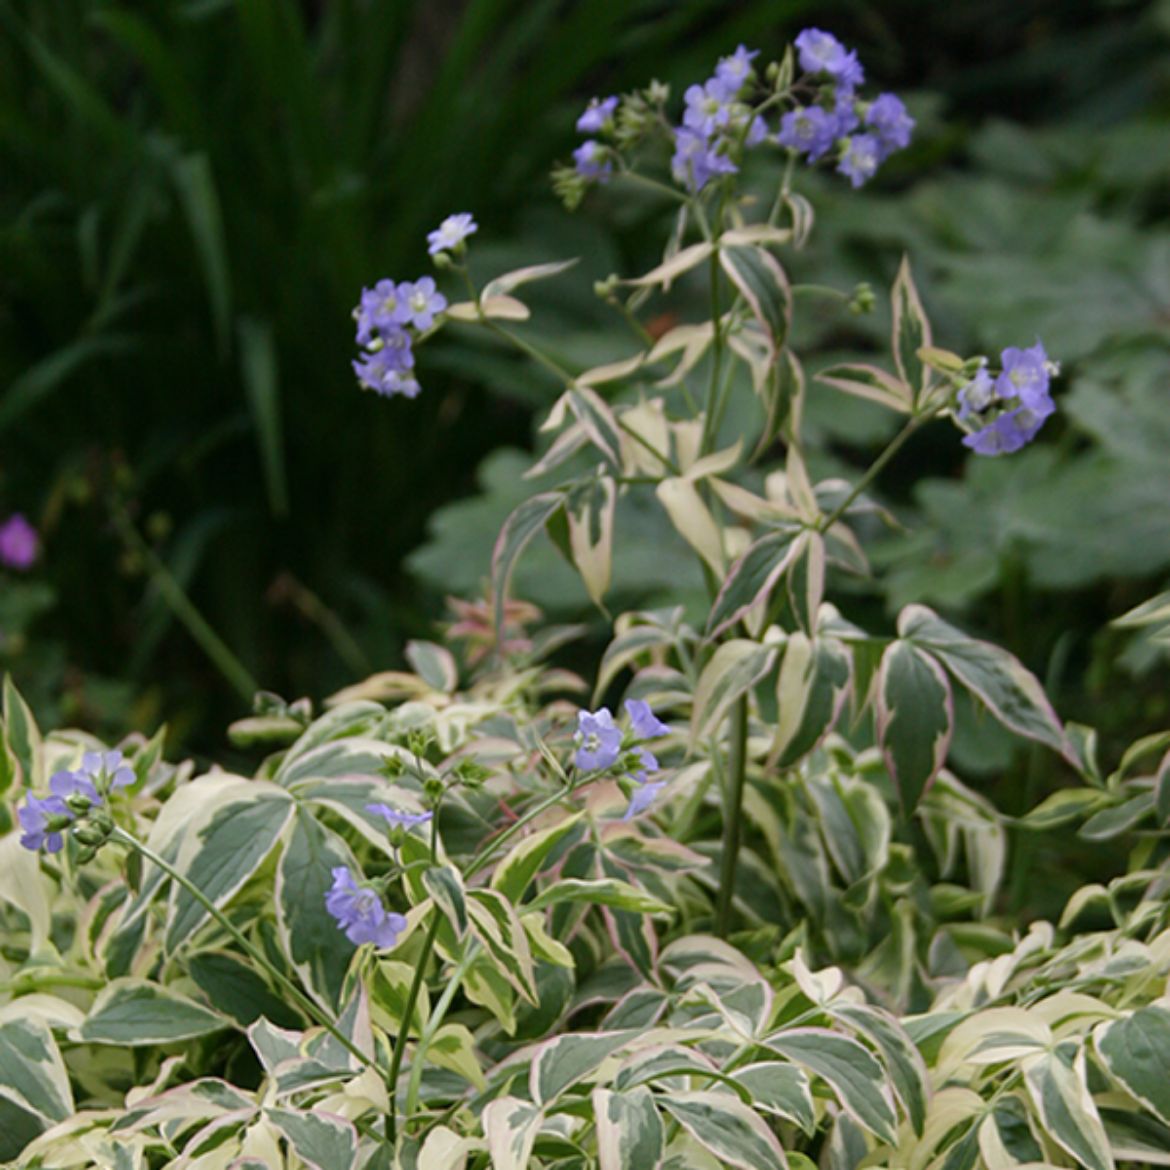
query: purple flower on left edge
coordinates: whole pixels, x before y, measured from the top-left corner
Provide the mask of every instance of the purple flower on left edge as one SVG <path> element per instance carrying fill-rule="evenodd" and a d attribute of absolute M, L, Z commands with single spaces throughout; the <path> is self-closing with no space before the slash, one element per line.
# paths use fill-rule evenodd
<path fill-rule="evenodd" d="M 379 949 L 388 949 L 396 944 L 398 937 L 407 926 L 407 920 L 403 915 L 387 911 L 378 893 L 369 887 L 358 885 L 347 866 L 332 868 L 333 885 L 326 895 L 325 904 L 328 912 L 345 932 L 347 938 L 356 945 L 371 943 Z"/>
<path fill-rule="evenodd" d="M 606 707 L 595 712 L 579 711 L 578 716 L 578 728 L 575 738 L 578 747 L 574 758 L 576 767 L 582 771 L 604 770 L 612 766 L 620 754 L 623 736 L 621 731 L 615 724 L 611 713 Z"/>
<path fill-rule="evenodd" d="M 24 571 L 30 568 L 36 561 L 39 551 L 39 538 L 36 530 L 21 513 L 14 513 L 0 527 L 0 564 L 8 568 Z"/>
<path fill-rule="evenodd" d="M 366 803 L 366 810 L 382 817 L 392 826 L 408 828 L 416 826 L 429 822 L 433 817 L 433 812 L 428 811 L 417 813 L 413 813 L 394 808 L 384 803 Z"/>

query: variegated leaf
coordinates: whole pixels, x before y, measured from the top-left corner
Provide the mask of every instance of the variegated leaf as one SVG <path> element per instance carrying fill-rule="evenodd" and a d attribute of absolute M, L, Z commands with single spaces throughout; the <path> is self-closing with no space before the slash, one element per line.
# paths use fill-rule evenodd
<path fill-rule="evenodd" d="M 797 631 L 787 639 L 777 681 L 778 717 L 776 734 L 771 753 L 780 768 L 789 767 L 813 749 L 833 729 L 851 689 L 853 664 L 849 650 L 837 639 L 823 636 L 812 639 Z"/>
<path fill-rule="evenodd" d="M 767 532 L 750 546 L 731 567 L 711 608 L 707 624 L 707 637 L 714 638 L 741 619 L 753 607 L 767 599 L 799 550 L 794 543 L 802 530 L 794 525 Z"/>
<path fill-rule="evenodd" d="M 764 1120 L 736 1097 L 726 1093 L 711 1092 L 675 1091 L 660 1097 L 661 1106 L 703 1146 L 724 1163 L 746 1170 L 787 1170 L 787 1161 L 782 1147 Z"/>
<path fill-rule="evenodd" d="M 564 492 L 554 491 L 538 494 L 521 503 L 505 520 L 493 549 L 491 575 L 495 628 L 501 636 L 505 625 L 505 609 L 508 587 L 515 564 L 523 550 L 532 539 L 564 505 Z"/>
<path fill-rule="evenodd" d="M 695 690 L 691 723 L 690 741 L 693 745 L 714 729 L 733 702 L 749 691 L 772 668 L 776 655 L 776 647 L 744 639 L 734 639 L 720 645 L 704 669 Z"/>
<path fill-rule="evenodd" d="M 777 353 L 785 343 L 791 319 L 792 299 L 790 284 L 782 267 L 774 255 L 762 247 L 747 245 L 722 246 L 719 253 L 720 264 L 748 305 L 753 315 L 770 341 L 773 354 Z"/>
<path fill-rule="evenodd" d="M 1060 1042 L 1051 1051 L 1023 1060 L 1024 1077 L 1029 1097 L 1045 1131 L 1053 1140 L 1089 1170 L 1115 1170 L 1115 1164 L 1101 1119 L 1086 1081 L 1084 1054 L 1077 1041 Z"/>
<path fill-rule="evenodd" d="M 657 1170 L 661 1162 L 665 1145 L 664 1128 L 651 1092 L 644 1087 L 635 1087 L 620 1093 L 597 1087 L 592 1094 L 600 1170 Z"/>
<path fill-rule="evenodd" d="M 932 345 L 931 329 L 910 271 L 908 258 L 904 255 L 891 292 L 892 322 L 892 345 L 896 366 L 902 381 L 914 389 L 914 403 L 919 403 L 929 378 L 929 368 L 924 365 L 918 351 Z"/>
<path fill-rule="evenodd" d="M 857 397 L 870 400 L 900 413 L 911 413 L 914 395 L 911 387 L 905 382 L 872 365 L 856 363 L 833 366 L 815 375 L 816 380 Z"/>

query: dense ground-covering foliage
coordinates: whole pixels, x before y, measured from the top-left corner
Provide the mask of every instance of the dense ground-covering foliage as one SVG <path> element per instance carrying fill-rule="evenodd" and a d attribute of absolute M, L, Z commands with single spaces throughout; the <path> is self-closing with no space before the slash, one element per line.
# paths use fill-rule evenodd
<path fill-rule="evenodd" d="M 1044 455 L 1070 398 L 1058 320 L 1012 317 L 982 343 L 933 309 L 904 256 L 886 289 L 806 280 L 812 243 L 849 195 L 909 147 L 917 119 L 897 95 L 866 83 L 864 59 L 823 29 L 805 28 L 779 59 L 731 45 L 706 79 L 597 96 L 577 119 L 580 140 L 554 179 L 566 203 L 635 201 L 669 232 L 648 270 L 592 281 L 571 258 L 530 256 L 520 268 L 493 268 L 487 229 L 469 209 L 427 221 L 434 276 L 369 275 L 354 314 L 357 380 L 372 408 L 402 414 L 423 405 L 447 344 L 515 352 L 557 387 L 541 424 L 542 445 L 483 562 L 484 600 L 456 599 L 440 639 L 408 643 L 405 669 L 377 672 L 316 704 L 265 693 L 230 732 L 240 755 L 231 767 L 168 762 L 162 733 L 106 744 L 83 730 L 43 731 L 15 684 L 4 682 L 0 748 L 0 1158 L 16 1167 L 645 1170 L 1078 1167 L 1100 1170 L 1170 1164 L 1169 731 L 1108 753 L 1092 726 L 1064 718 L 1020 657 L 934 612 L 930 590 L 887 582 L 909 555 L 874 484 L 931 440 L 1011 480 L 1021 460 Z M 547 539 L 608 625 L 604 650 L 581 672 L 557 664 L 585 627 L 553 624 L 516 592 L 525 560 Z M 582 279 L 620 325 L 586 354 L 526 328 L 543 289 Z M 1101 881 L 1047 882 L 1048 921 L 1028 914 L 1027 840 L 1039 840 L 1079 873 L 1072 839 L 1114 853 Z M 623 549 L 645 543 L 667 562 L 654 606 L 621 607 Z M 1049 797 L 1034 784 L 1003 805 L 1004 740 L 1022 744 L 1060 786 Z M 834 448 L 831 403 L 858 401 L 859 444 L 877 451 L 861 470 Z M 1127 616 L 1155 655 L 1166 638 L 1170 602 L 1161 594 Z M 19 572 L 40 554 L 34 529 L 11 520 L 0 533 L 0 554 Z M 881 345 L 825 342 L 881 306 Z M 185 610 L 209 654 L 232 652 Z M 1151 348 L 1139 329 L 1128 354 Z M 1127 390 L 1140 365 L 1116 372 Z"/>

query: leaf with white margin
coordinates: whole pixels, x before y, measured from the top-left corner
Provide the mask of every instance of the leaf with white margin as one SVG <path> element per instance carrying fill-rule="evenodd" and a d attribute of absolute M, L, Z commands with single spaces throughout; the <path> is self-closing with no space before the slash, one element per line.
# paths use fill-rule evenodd
<path fill-rule="evenodd" d="M 10 1020 L 0 1025 L 0 1096 L 8 1099 L 47 1123 L 63 1121 L 74 1113 L 74 1105 L 67 1071 L 52 1033 L 44 1023 L 31 1018 Z"/>
<path fill-rule="evenodd" d="M 713 253 L 715 247 L 709 242 L 700 242 L 684 248 L 644 275 L 624 282 L 636 286 L 661 285 L 665 290 L 679 276 L 699 265 Z"/>
<path fill-rule="evenodd" d="M 268 1107 L 264 1114 L 286 1138 L 300 1159 L 316 1170 L 351 1170 L 357 1158 L 357 1134 L 352 1124 L 341 1118 L 317 1112 L 311 1113 L 284 1108 Z"/>
<path fill-rule="evenodd" d="M 675 1091 L 660 1097 L 660 1104 L 682 1127 L 720 1160 L 745 1170 L 787 1170 L 787 1160 L 778 1140 L 761 1117 L 731 1094 L 704 1091 L 681 1092 Z"/>
<path fill-rule="evenodd" d="M 536 1103 L 548 1104 L 554 1101 L 567 1089 L 596 1073 L 600 1064 L 608 1057 L 630 1042 L 635 1035 L 628 1031 L 596 1033 L 576 1033 L 559 1036 L 541 1045 L 531 1066 L 529 1090 Z"/>
<path fill-rule="evenodd" d="M 573 495 L 566 509 L 571 556 L 592 601 L 599 607 L 603 607 L 603 597 L 609 587 L 612 569 L 613 535 L 616 504 L 616 487 L 613 479 L 607 476 L 596 479 L 590 491 L 579 496 Z"/>
<path fill-rule="evenodd" d="M 718 578 L 723 576 L 725 564 L 722 530 L 703 501 L 694 483 L 683 477 L 674 477 L 663 480 L 656 486 L 655 493 L 675 529 L 702 558 Z"/>
<path fill-rule="evenodd" d="M 766 675 L 775 661 L 777 650 L 775 646 L 762 644 L 746 639 L 733 639 L 721 644 L 703 670 L 695 690 L 691 723 L 690 742 L 692 747 L 715 727 L 733 702 L 745 694 Z"/>
<path fill-rule="evenodd" d="M 1049 1052 L 1025 1058 L 1022 1064 L 1028 1094 L 1046 1133 L 1061 1147 L 1090 1170 L 1116 1170 L 1105 1131 L 1095 1103 L 1087 1085 L 1084 1052 L 1077 1041 L 1063 1041 Z"/>
<path fill-rule="evenodd" d="M 913 392 L 910 386 L 877 367 L 862 363 L 833 365 L 815 375 L 815 380 L 847 393 L 879 404 L 900 413 L 910 413 L 912 408 Z"/>
<path fill-rule="evenodd" d="M 513 569 L 520 554 L 531 540 L 564 505 L 565 495 L 560 490 L 538 494 L 521 503 L 506 519 L 497 538 L 492 554 L 491 575 L 495 628 L 502 633 L 505 626 L 505 609 L 508 587 Z"/>
<path fill-rule="evenodd" d="M 0 901 L 8 902 L 29 918 L 29 952 L 35 954 L 48 942 L 51 924 L 51 903 L 53 895 L 53 885 L 50 879 L 41 871 L 39 854 L 21 846 L 19 833 L 13 832 L 0 838 Z"/>
<path fill-rule="evenodd" d="M 75 1033 L 79 1042 L 128 1046 L 165 1044 L 194 1038 L 231 1027 L 231 1021 L 186 997 L 154 983 L 125 977 L 111 982 L 97 996 L 85 1020 Z"/>
<path fill-rule="evenodd" d="M 489 1103 L 483 1110 L 482 1122 L 490 1153 L 493 1170 L 526 1170 L 543 1118 L 542 1112 L 538 1107 L 510 1096 L 505 1096 Z"/>
<path fill-rule="evenodd" d="M 876 1057 L 857 1041 L 827 1029 L 808 1027 L 782 1030 L 764 1040 L 764 1046 L 819 1076 L 831 1087 L 844 1109 L 861 1125 L 883 1141 L 895 1144 L 897 1119 L 886 1071 Z"/>
<path fill-rule="evenodd" d="M 445 1126 L 439 1125 L 431 1129 L 424 1140 L 418 1157 L 417 1170 L 464 1170 L 468 1155 L 483 1148 L 483 1142 L 478 1139 L 460 1136 Z"/>
<path fill-rule="evenodd" d="M 918 355 L 918 350 L 932 346 L 932 331 L 911 274 L 908 257 L 903 256 L 891 293 L 892 319 L 892 348 L 897 369 L 903 382 L 915 388 L 915 402 L 919 402 L 931 372 Z"/>
<path fill-rule="evenodd" d="M 565 260 L 549 262 L 519 268 L 500 275 L 489 281 L 483 289 L 481 298 L 485 299 L 510 293 L 523 285 L 555 276 L 573 267 L 579 262 L 579 257 Z"/>
<path fill-rule="evenodd" d="M 1093 1041 L 1096 1051 L 1108 1072 L 1133 1096 L 1165 1123 L 1170 1126 L 1170 1000 L 1160 1000 L 1142 1007 L 1122 1019 L 1099 1026 L 1094 1032 Z"/>
<path fill-rule="evenodd" d="M 650 1091 L 644 1087 L 637 1087 L 621 1094 L 597 1087 L 593 1093 L 594 1118 L 597 1130 L 598 1161 L 601 1170 L 656 1170 L 663 1157 L 665 1142 L 664 1128 Z"/>

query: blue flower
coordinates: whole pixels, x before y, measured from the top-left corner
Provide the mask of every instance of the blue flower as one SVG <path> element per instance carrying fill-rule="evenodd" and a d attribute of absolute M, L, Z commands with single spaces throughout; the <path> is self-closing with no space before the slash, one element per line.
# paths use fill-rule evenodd
<path fill-rule="evenodd" d="M 984 425 L 964 436 L 963 444 L 978 454 L 991 456 L 1015 452 L 1032 440 L 1056 408 L 1049 391 L 1051 375 L 1059 368 L 1049 360 L 1042 344 L 1038 342 L 1027 350 L 1009 346 L 1001 352 L 1001 372 L 993 381 L 985 368 L 981 368 L 973 380 L 960 389 L 957 398 L 959 406 L 956 418 L 965 424 L 974 416 Z"/>
<path fill-rule="evenodd" d="M 712 144 L 701 134 L 684 126 L 676 131 L 676 147 L 672 162 L 672 173 L 675 179 L 693 193 L 699 193 L 714 176 L 737 173 L 738 168 L 732 161 L 718 150 L 719 143 Z"/>
<path fill-rule="evenodd" d="M 437 291 L 434 279 L 429 276 L 424 276 L 414 283 L 405 282 L 399 286 L 397 292 L 402 302 L 402 323 L 412 325 L 420 331 L 425 331 L 433 325 L 435 315 L 446 309 L 448 300 Z"/>
<path fill-rule="evenodd" d="M 611 120 L 618 105 L 619 97 L 611 96 L 604 99 L 593 98 L 576 123 L 576 129 L 583 133 L 597 133 L 602 131 Z"/>
<path fill-rule="evenodd" d="M 353 360 L 352 365 L 361 385 L 385 396 L 400 394 L 413 399 L 419 392 L 420 388 L 418 383 L 409 372 L 413 368 L 414 359 L 409 335 L 401 328 L 395 333 L 388 336 L 382 346 L 374 352 L 363 354 L 360 360 Z"/>
<path fill-rule="evenodd" d="M 837 169 L 841 173 L 849 177 L 854 188 L 859 187 L 875 174 L 881 159 L 881 147 L 877 138 L 869 134 L 857 134 L 845 140 Z"/>
<path fill-rule="evenodd" d="M 612 715 L 606 707 L 592 713 L 583 710 L 578 713 L 578 728 L 575 738 L 578 748 L 575 754 L 575 766 L 582 771 L 606 770 L 615 763 L 620 753 L 622 741 L 622 733 L 614 723 Z"/>
<path fill-rule="evenodd" d="M 695 84 L 687 88 L 684 95 L 686 107 L 683 118 L 684 125 L 706 139 L 729 126 L 733 114 L 725 87 L 716 77 L 701 85 Z"/>
<path fill-rule="evenodd" d="M 643 700 L 632 699 L 625 701 L 625 707 L 630 719 L 632 729 L 637 739 L 650 739 L 669 734 L 669 728 L 656 717 L 647 702 Z"/>
<path fill-rule="evenodd" d="M 408 828 L 423 824 L 433 819 L 433 812 L 412 813 L 394 808 L 384 803 L 370 803 L 365 806 L 366 810 L 381 816 L 391 825 Z"/>
<path fill-rule="evenodd" d="M 896 150 L 904 148 L 909 145 L 911 133 L 915 125 L 915 120 L 907 114 L 904 103 L 895 95 L 888 93 L 882 93 L 870 104 L 865 114 L 865 123 L 874 130 L 880 142 L 884 157 Z"/>
<path fill-rule="evenodd" d="M 799 52 L 800 67 L 810 73 L 824 73 L 836 81 L 852 89 L 864 82 L 864 73 L 855 53 L 847 50 L 833 35 L 814 28 L 802 31 L 795 39 L 795 45 Z"/>
<path fill-rule="evenodd" d="M 573 152 L 573 156 L 576 170 L 584 179 L 603 181 L 612 173 L 612 163 L 607 149 L 597 141 L 590 139 L 585 142 Z"/>
<path fill-rule="evenodd" d="M 35 851 L 44 847 L 48 853 L 56 853 L 64 846 L 61 830 L 75 819 L 75 815 L 62 796 L 56 794 L 43 799 L 30 794 L 26 797 L 26 804 L 18 810 L 18 819 L 23 832 L 20 842 L 23 847 Z"/>
<path fill-rule="evenodd" d="M 336 919 L 340 928 L 344 929 L 347 938 L 354 944 L 373 943 L 378 949 L 388 949 L 396 944 L 398 936 L 407 926 L 406 917 L 386 910 L 378 893 L 372 889 L 357 884 L 347 866 L 332 868 L 333 885 L 326 895 L 325 902 L 328 913 Z"/>
<path fill-rule="evenodd" d="M 478 230 L 478 226 L 470 213 L 458 213 L 446 217 L 437 229 L 427 234 L 429 254 L 433 256 L 439 253 L 455 249 L 470 235 Z"/>
<path fill-rule="evenodd" d="M 729 99 L 736 97 L 752 73 L 751 61 L 759 55 L 759 51 L 750 51 L 741 43 L 732 55 L 722 57 L 717 64 L 713 81 L 718 83 L 725 97 Z"/>
<path fill-rule="evenodd" d="M 779 144 L 808 155 L 808 162 L 815 162 L 829 151 L 838 136 L 838 119 L 820 107 L 815 105 L 810 107 L 799 107 L 783 115 L 777 140 Z"/>

